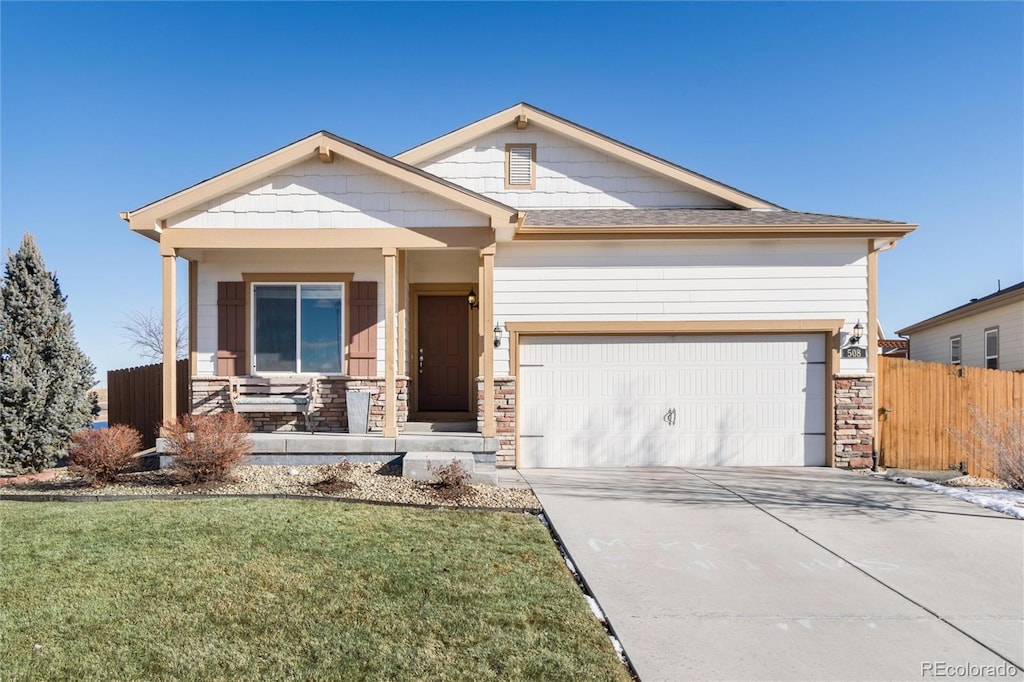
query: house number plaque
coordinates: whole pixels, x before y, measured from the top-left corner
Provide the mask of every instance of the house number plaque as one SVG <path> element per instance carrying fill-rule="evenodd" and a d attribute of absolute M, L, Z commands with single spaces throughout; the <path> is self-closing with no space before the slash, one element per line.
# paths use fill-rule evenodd
<path fill-rule="evenodd" d="M 846 359 L 860 359 L 866 357 L 866 348 L 857 346 L 842 347 L 841 354 L 841 358 Z"/>

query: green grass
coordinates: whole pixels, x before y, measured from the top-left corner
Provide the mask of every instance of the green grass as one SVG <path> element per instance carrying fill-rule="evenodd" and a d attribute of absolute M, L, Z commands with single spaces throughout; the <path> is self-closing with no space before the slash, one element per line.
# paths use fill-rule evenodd
<path fill-rule="evenodd" d="M 421 510 L 285 500 L 138 501 L 93 504 L 0 502 L 0 679 L 388 679 L 545 679 L 628 679 L 545 530 L 536 517 L 503 513 Z"/>

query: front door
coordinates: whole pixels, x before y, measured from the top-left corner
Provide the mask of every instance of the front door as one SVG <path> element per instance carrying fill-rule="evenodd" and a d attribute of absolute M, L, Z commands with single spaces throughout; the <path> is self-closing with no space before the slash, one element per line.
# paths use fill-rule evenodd
<path fill-rule="evenodd" d="M 469 410 L 469 381 L 468 368 L 469 312 L 465 296 L 419 296 L 418 301 L 418 335 L 417 346 L 418 351 L 417 411 L 422 412 L 465 412 Z"/>

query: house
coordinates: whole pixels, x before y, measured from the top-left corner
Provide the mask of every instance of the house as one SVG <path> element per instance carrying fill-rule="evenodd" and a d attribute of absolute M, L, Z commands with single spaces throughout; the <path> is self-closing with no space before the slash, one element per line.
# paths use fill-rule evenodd
<path fill-rule="evenodd" d="M 1024 281 L 992 293 L 899 330 L 897 334 L 909 337 L 909 358 L 914 360 L 1015 371 L 1024 370 Z"/>
<path fill-rule="evenodd" d="M 392 157 L 322 131 L 121 216 L 132 230 L 158 243 L 162 259 L 164 320 L 174 320 L 176 258 L 187 260 L 192 412 L 228 410 L 231 377 L 293 375 L 319 377 L 313 420 L 318 446 L 347 429 L 346 391 L 356 389 L 370 392 L 370 434 L 400 439 L 408 424 L 439 419 L 473 419 L 500 466 L 539 467 L 676 465 L 844 465 L 853 456 L 870 454 L 874 424 L 872 403 L 876 354 L 855 347 L 877 337 L 877 256 L 916 227 L 902 222 L 791 211 L 522 102 Z M 286 432 L 303 427 L 297 414 L 252 414 L 259 430 Z M 163 381 L 165 418 L 175 415 L 174 373 L 168 369 Z M 164 323 L 166 358 L 173 358 L 174 324 Z"/>

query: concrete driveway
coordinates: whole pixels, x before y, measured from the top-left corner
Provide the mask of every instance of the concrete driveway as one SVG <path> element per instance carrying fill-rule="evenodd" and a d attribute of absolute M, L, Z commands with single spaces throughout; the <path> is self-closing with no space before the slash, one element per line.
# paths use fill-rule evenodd
<path fill-rule="evenodd" d="M 1024 680 L 1024 522 L 931 492 L 834 469 L 749 468 L 524 470 L 525 475 L 643 680 L 894 680 L 953 676 Z"/>

